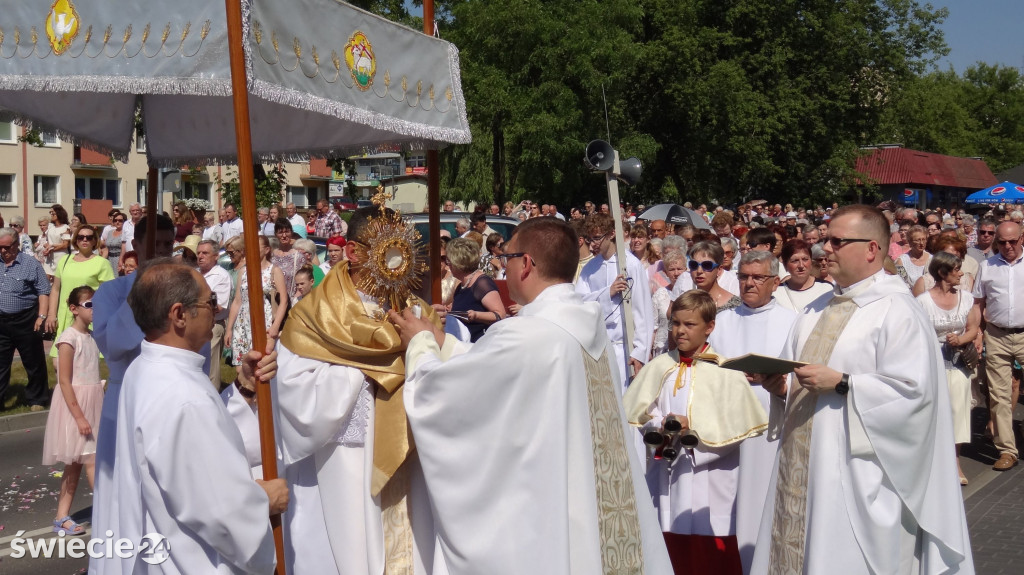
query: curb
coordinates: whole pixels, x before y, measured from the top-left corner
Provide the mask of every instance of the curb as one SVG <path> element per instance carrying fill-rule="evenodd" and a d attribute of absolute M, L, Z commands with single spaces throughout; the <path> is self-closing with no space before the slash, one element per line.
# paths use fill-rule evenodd
<path fill-rule="evenodd" d="M 15 431 L 45 426 L 48 415 L 48 409 L 40 412 L 32 412 L 0 417 L 0 433 Z"/>

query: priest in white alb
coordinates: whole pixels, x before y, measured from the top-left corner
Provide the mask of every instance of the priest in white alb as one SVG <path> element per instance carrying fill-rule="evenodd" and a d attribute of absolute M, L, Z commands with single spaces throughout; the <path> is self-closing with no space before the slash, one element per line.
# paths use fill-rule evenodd
<path fill-rule="evenodd" d="M 786 410 L 778 456 L 755 552 L 752 573 L 909 574 L 973 573 L 974 567 L 954 454 L 951 412 L 942 359 L 930 321 L 899 278 L 886 275 L 882 267 L 890 239 L 888 220 L 879 209 L 855 204 L 833 211 L 825 246 L 829 273 L 838 283 L 833 299 L 817 299 L 798 319 L 783 356 L 809 364 L 796 369 L 788 384 L 781 376 L 763 383 L 771 393 L 785 394 Z"/>
<path fill-rule="evenodd" d="M 405 378 L 404 347 L 394 327 L 384 316 L 384 303 L 356 286 L 367 273 L 365 247 L 376 243 L 374 219 L 383 218 L 380 208 L 374 206 L 358 209 L 349 221 L 345 260 L 334 266 L 316 289 L 302 299 L 291 311 L 278 347 L 279 370 L 273 388 L 279 447 L 292 495 L 292 505 L 284 520 L 286 562 L 291 573 L 382 575 L 386 573 L 421 574 L 442 573 L 433 527 L 433 520 L 402 405 L 402 385 Z M 430 315 L 430 306 L 424 304 L 419 307 Z"/>
<path fill-rule="evenodd" d="M 200 350 L 211 340 L 216 301 L 200 272 L 177 263 L 158 263 L 142 271 L 127 297 L 136 321 L 145 335 L 140 354 L 126 371 L 118 409 L 115 464 L 111 490 L 116 496 L 116 517 L 110 518 L 109 528 L 117 537 L 140 543 L 148 533 L 165 536 L 166 545 L 124 558 L 104 558 L 99 561 L 119 564 L 103 571 L 129 573 L 158 571 L 162 573 L 273 573 L 275 565 L 275 549 L 269 516 L 284 511 L 289 494 L 283 478 L 263 482 L 252 479 L 240 433 L 210 384 Z M 152 564 L 164 555 L 164 562 Z"/>
<path fill-rule="evenodd" d="M 670 574 L 671 568 L 639 463 L 632 447 L 633 433 L 625 424 L 618 377 L 599 304 L 584 303 L 571 284 L 578 260 L 577 239 L 571 227 L 555 218 L 534 218 L 522 223 L 505 244 L 504 265 L 511 297 L 522 306 L 518 315 L 495 323 L 476 344 L 461 343 L 409 312 L 391 315 L 408 347 L 406 359 L 405 407 L 418 450 L 446 564 L 452 575 L 516 575 L 538 573 L 589 575 L 603 573 Z"/>
<path fill-rule="evenodd" d="M 739 263 L 737 277 L 743 303 L 739 307 L 719 312 L 716 319 L 716 326 L 709 339 L 713 348 L 723 357 L 733 358 L 752 353 L 773 357 L 780 357 L 797 316 L 796 312 L 779 305 L 773 295 L 779 285 L 779 262 L 769 251 L 750 251 L 743 255 Z M 777 427 L 759 436 L 744 441 L 740 446 L 736 507 L 736 535 L 744 573 L 749 574 L 778 444 Z M 762 375 L 748 374 L 753 392 L 767 413 L 774 407 L 777 411 L 775 421 L 780 420 L 782 403 L 770 401 L 770 394 L 760 386 Z"/>

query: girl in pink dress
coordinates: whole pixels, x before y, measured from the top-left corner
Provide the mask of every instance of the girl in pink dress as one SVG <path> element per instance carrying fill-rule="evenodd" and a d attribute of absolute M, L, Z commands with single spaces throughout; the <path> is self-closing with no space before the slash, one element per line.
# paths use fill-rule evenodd
<path fill-rule="evenodd" d="M 44 437 L 42 465 L 53 465 L 59 462 L 65 464 L 59 497 L 56 518 L 53 523 L 53 532 L 75 536 L 85 534 L 84 528 L 70 518 L 70 509 L 84 465 L 91 489 L 94 481 L 94 462 L 97 436 L 104 391 L 99 375 L 99 351 L 88 329 L 93 317 L 92 307 L 93 287 L 81 286 L 71 291 L 67 302 L 74 321 L 60 336 L 54 344 L 58 349 L 58 390 L 53 395 Z"/>

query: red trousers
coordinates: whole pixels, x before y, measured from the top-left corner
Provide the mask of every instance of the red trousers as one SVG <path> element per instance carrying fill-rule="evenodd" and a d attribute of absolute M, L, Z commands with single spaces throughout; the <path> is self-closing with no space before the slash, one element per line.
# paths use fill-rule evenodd
<path fill-rule="evenodd" d="M 663 533 L 675 575 L 742 575 L 742 568 L 736 536 L 721 537 L 697 535 L 683 535 L 665 532 Z"/>

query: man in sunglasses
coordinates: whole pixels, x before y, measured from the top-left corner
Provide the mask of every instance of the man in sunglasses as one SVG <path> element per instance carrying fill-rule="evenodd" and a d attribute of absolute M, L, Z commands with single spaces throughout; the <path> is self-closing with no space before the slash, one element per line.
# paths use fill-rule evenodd
<path fill-rule="evenodd" d="M 605 312 L 597 303 L 583 301 L 570 282 L 576 270 L 576 236 L 565 223 L 551 217 L 531 218 L 516 228 L 504 247 L 509 294 L 522 307 L 518 315 L 496 323 L 475 344 L 463 344 L 409 311 L 390 315 L 407 347 L 404 403 L 422 466 L 446 564 L 452 573 L 482 574 L 575 573 L 607 573 L 614 558 L 617 572 L 641 574 L 672 573 L 664 542 L 634 445 L 635 431 L 625 430 L 614 353 L 605 332 Z M 515 369 L 494 369 L 502 361 L 514 363 Z"/>
<path fill-rule="evenodd" d="M 202 367 L 214 320 L 216 298 L 199 272 L 186 266 L 162 260 L 140 270 L 127 298 L 138 328 L 145 334 L 139 353 L 125 373 L 116 432 L 116 459 L 111 487 L 117 512 L 105 526 L 117 537 L 139 542 L 150 531 L 166 537 L 171 572 L 189 573 L 236 572 L 270 573 L 275 562 L 274 540 L 269 516 L 285 511 L 290 496 L 285 479 L 253 480 L 243 439 Z M 115 557 L 101 561 L 105 572 L 132 573 L 145 570 L 137 554 L 125 558 Z"/>
<path fill-rule="evenodd" d="M 807 363 L 795 369 L 787 385 L 783 375 L 766 379 L 764 388 L 785 401 L 785 418 L 772 417 L 772 423 L 782 423 L 778 460 L 769 491 L 751 573 L 831 573 L 867 573 L 970 572 L 973 564 L 954 452 L 951 409 L 940 350 L 931 320 L 897 276 L 887 276 L 883 268 L 890 237 L 889 222 L 878 208 L 853 204 L 833 211 L 826 250 L 829 272 L 837 284 L 834 296 L 818 298 L 798 317 L 783 352 L 783 357 Z"/>
<path fill-rule="evenodd" d="M 968 247 L 967 255 L 974 258 L 979 264 L 993 255 L 998 251 L 995 248 L 994 241 L 996 233 L 996 227 L 1000 224 L 992 218 L 983 218 L 977 226 L 977 238 L 974 245 Z"/>
<path fill-rule="evenodd" d="M 139 356 L 144 333 L 137 323 L 127 299 L 139 273 L 133 273 L 102 284 L 93 297 L 94 308 L 93 335 L 98 347 L 105 357 L 109 371 L 96 448 L 92 527 L 102 534 L 116 522 L 118 512 L 116 492 L 113 483 L 114 466 L 117 460 L 116 432 L 118 425 L 119 398 L 126 371 L 133 360 Z M 142 216 L 133 228 L 134 242 L 140 266 L 152 260 L 170 257 L 176 228 L 171 219 L 164 215 L 157 215 L 154 254 L 147 251 L 145 238 L 149 220 Z M 251 370 L 264 380 L 272 378 L 277 371 L 276 353 L 270 348 L 267 356 L 254 351 L 246 358 Z M 120 573 L 119 565 L 90 557 L 90 572 L 105 573 Z M 209 345 L 199 351 L 206 359 L 203 370 L 209 372 Z"/>
<path fill-rule="evenodd" d="M 584 228 L 594 258 L 583 267 L 576 284 L 576 291 L 587 301 L 595 301 L 601 304 L 608 336 L 615 348 L 620 379 L 623 385 L 623 392 L 631 377 L 648 361 L 654 329 L 653 306 L 646 272 L 637 258 L 629 250 L 625 250 L 626 260 L 626 277 L 620 275 L 617 259 L 614 221 L 610 214 L 596 213 L 587 218 Z M 624 342 L 622 302 L 624 297 L 631 297 L 634 329 L 632 342 Z"/>
<path fill-rule="evenodd" d="M 988 383 L 990 408 L 995 428 L 994 442 L 1001 456 L 992 468 L 998 471 L 1005 471 L 1015 466 L 1019 457 L 1013 427 L 1013 410 L 1019 394 L 1019 383 L 1014 385 L 1011 372 L 1013 361 L 1024 362 L 1024 310 L 1020 304 L 1020 295 L 1024 289 L 1024 264 L 1022 260 L 1022 227 L 1015 222 L 1002 222 L 996 228 L 994 246 L 999 252 L 980 264 L 974 287 L 975 304 L 983 319 L 986 357 L 984 366 Z"/>

